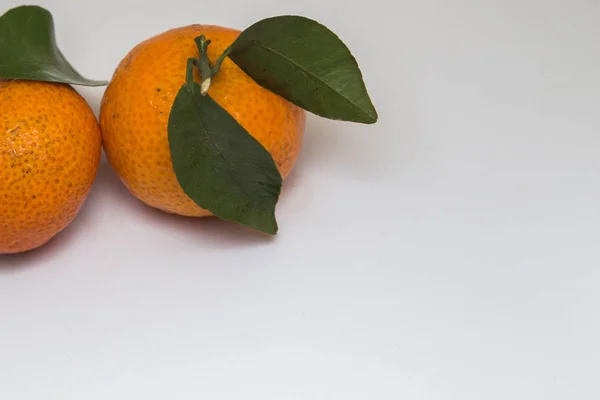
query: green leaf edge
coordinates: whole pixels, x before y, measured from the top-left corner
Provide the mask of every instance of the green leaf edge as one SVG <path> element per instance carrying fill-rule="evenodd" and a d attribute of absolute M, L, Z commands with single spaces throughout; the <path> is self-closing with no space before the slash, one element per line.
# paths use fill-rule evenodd
<path fill-rule="evenodd" d="M 236 40 L 224 51 L 230 60 L 247 73 L 242 66 L 238 64 L 230 55 L 235 54 L 236 50 L 244 48 L 247 44 L 241 44 L 237 41 L 242 35 L 244 31 L 262 22 L 283 17 L 286 18 L 292 17 L 307 20 L 315 23 L 332 33 L 347 50 L 355 63 L 364 86 L 366 94 L 372 107 L 374 114 L 372 115 L 357 107 L 355 108 L 362 112 L 366 119 L 362 120 L 335 119 L 319 114 L 314 114 L 328 119 L 359 123 L 372 124 L 377 123 L 379 115 L 368 92 L 361 69 L 355 57 L 348 47 L 339 36 L 325 25 L 313 19 L 300 15 L 288 14 L 264 18 L 254 23 L 242 31 Z M 249 77 L 266 89 L 286 99 L 299 107 L 305 109 L 301 105 L 297 104 L 294 100 L 274 91 L 270 88 L 264 86 L 253 78 L 249 73 Z M 260 45 L 265 49 L 278 54 L 287 61 L 289 59 L 273 49 Z M 351 100 L 343 96 L 339 96 L 342 98 L 355 106 Z M 310 75 L 316 78 L 313 74 L 303 70 L 305 74 Z M 331 88 L 328 84 L 318 79 L 322 84 Z"/>
<path fill-rule="evenodd" d="M 80 86 L 94 87 L 105 86 L 110 83 L 106 80 L 94 80 L 83 77 L 68 61 L 64 56 L 58 45 L 56 45 L 59 55 L 71 69 L 68 73 L 73 73 L 78 76 L 74 79 L 66 79 L 54 77 L 42 77 L 35 75 L 35 72 L 29 73 L 14 74 L 9 72 L 3 72 L 6 67 L 1 65 L 0 66 L 0 79 L 19 79 L 46 82 L 70 84 Z M 54 43 L 56 44 L 54 26 L 54 20 L 52 14 L 45 8 L 35 5 L 22 5 L 10 9 L 0 16 L 0 24 L 2 23 L 2 19 L 14 12 L 27 9 L 36 12 L 44 13 L 49 18 L 49 34 L 52 35 Z M 46 74 L 51 75 L 51 73 L 46 72 Z M 52 65 L 56 68 L 58 66 Z"/>
<path fill-rule="evenodd" d="M 272 225 L 271 229 L 264 229 L 246 224 L 231 218 L 219 216 L 212 207 L 201 204 L 195 199 L 192 196 L 186 189 L 182 183 L 175 167 L 175 165 L 172 165 L 179 185 L 187 196 L 196 204 L 200 207 L 203 208 L 212 213 L 218 218 L 224 221 L 234 222 L 235 223 L 250 228 L 259 232 L 265 233 L 273 236 L 277 234 L 279 229 L 275 214 L 275 209 L 273 210 L 272 219 Z M 189 82 L 185 82 L 181 87 L 176 96 L 177 97 L 186 86 L 195 85 L 200 91 L 200 85 L 196 82 L 193 81 Z M 277 206 L 281 192 L 282 184 L 280 183 L 275 204 Z M 170 113 L 168 124 L 168 135 L 170 138 L 170 129 L 172 125 L 171 115 Z M 256 140 L 253 136 L 248 133 L 238 122 L 238 124 L 252 139 Z M 273 160 L 274 169 L 278 172 L 276 165 Z M 215 102 L 218 106 L 222 108 L 224 112 L 228 112 Z M 264 148 L 260 142 L 256 141 L 261 146 Z M 170 148 L 170 152 L 172 155 L 171 147 Z M 171 143 L 169 139 L 169 147 Z M 236 120 L 232 116 L 232 119 Z"/>

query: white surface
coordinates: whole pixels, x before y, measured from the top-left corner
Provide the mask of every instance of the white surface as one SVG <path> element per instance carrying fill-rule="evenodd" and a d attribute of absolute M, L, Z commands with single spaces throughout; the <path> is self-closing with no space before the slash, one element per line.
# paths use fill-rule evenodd
<path fill-rule="evenodd" d="M 258 0 L 248 7 L 243 0 L 162 2 L 109 0 L 89 2 L 41 1 L 55 16 L 59 46 L 80 72 L 91 78 L 109 78 L 120 59 L 138 42 L 166 29 L 191 23 L 211 23 L 242 28 L 263 17 L 290 12 L 316 18 L 338 33 L 357 56 L 380 116 L 378 125 L 363 126 L 309 118 L 304 148 L 277 210 L 281 231 L 273 241 L 226 223 L 175 218 L 149 209 L 130 196 L 105 163 L 82 213 L 71 227 L 43 249 L 19 257 L 0 257 L 0 399 L 145 399 L 277 400 L 300 399 L 520 400 L 599 399 L 600 217 L 600 55 L 600 3 L 594 0 L 448 1 L 388 1 Z M 80 89 L 97 111 L 103 89 Z M 2 0 L 2 9 L 19 3 Z"/>

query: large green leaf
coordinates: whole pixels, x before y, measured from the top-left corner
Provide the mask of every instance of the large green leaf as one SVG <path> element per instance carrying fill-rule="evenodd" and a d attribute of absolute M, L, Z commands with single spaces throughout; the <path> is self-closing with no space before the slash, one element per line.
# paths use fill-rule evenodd
<path fill-rule="evenodd" d="M 89 80 L 83 77 L 68 63 L 56 45 L 52 15 L 46 10 L 37 6 L 22 6 L 10 10 L 0 17 L 0 77 L 65 83 L 70 84 L 90 86 L 98 86 L 105 85 L 109 82 Z"/>
<path fill-rule="evenodd" d="M 203 96 L 197 83 L 189 81 L 183 85 L 176 97 L 169 117 L 168 134 L 173 166 L 179 183 L 187 195 L 201 207 L 210 211 L 221 219 L 234 221 L 271 234 L 278 232 L 274 212 L 281 188 L 282 179 L 269 152 L 255 139 L 229 114 L 207 95 Z"/>
<path fill-rule="evenodd" d="M 365 123 L 374 123 L 377 119 L 377 113 L 369 97 L 359 68 L 356 61 L 345 44 L 330 30 L 317 22 L 307 18 L 298 16 L 280 16 L 261 20 L 243 31 L 231 47 L 229 56 L 237 65 L 262 86 L 278 94 L 308 111 L 327 118 Z"/>

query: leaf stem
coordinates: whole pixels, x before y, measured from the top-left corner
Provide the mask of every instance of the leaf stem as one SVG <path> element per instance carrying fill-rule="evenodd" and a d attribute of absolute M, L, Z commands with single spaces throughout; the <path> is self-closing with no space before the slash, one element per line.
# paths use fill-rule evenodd
<path fill-rule="evenodd" d="M 213 66 L 208 57 L 207 49 L 211 42 L 203 35 L 202 35 L 194 39 L 199 51 L 199 58 L 194 60 L 194 65 L 200 71 L 201 77 L 201 94 L 206 95 L 212 82 L 212 78 L 218 73 L 224 60 L 232 50 L 232 46 L 229 46 L 218 58 L 214 66 Z"/>
<path fill-rule="evenodd" d="M 211 41 L 206 39 L 205 35 L 202 35 L 194 39 L 199 51 L 199 58 L 196 64 L 200 72 L 201 76 L 201 94 L 206 95 L 210 86 L 213 77 L 215 72 L 214 71 L 207 54 L 207 49 Z"/>
<path fill-rule="evenodd" d="M 233 44 L 229 46 L 224 50 L 224 51 L 219 57 L 216 62 L 214 67 L 213 68 L 213 73 L 215 74 L 219 71 L 223 61 L 231 52 L 233 48 Z"/>
<path fill-rule="evenodd" d="M 193 82 L 194 78 L 193 77 L 193 69 L 196 59 L 192 58 L 188 58 L 187 62 L 186 71 L 186 83 L 190 83 Z"/>

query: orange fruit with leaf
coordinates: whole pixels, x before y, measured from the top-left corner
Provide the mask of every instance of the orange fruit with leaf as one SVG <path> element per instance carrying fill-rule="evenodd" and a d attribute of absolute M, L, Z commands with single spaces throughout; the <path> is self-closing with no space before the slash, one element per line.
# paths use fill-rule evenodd
<path fill-rule="evenodd" d="M 170 30 L 140 43 L 120 62 L 104 95 L 100 116 L 104 148 L 111 164 L 131 193 L 149 205 L 169 212 L 190 216 L 215 215 L 222 219 L 234 221 L 271 234 L 278 232 L 274 212 L 284 178 L 289 174 L 299 152 L 305 125 L 305 110 L 327 118 L 366 123 L 376 123 L 377 114 L 369 97 L 358 66 L 350 51 L 336 35 L 321 24 L 303 17 L 283 16 L 262 20 L 242 32 L 217 26 L 193 25 Z"/>
<path fill-rule="evenodd" d="M 214 64 L 218 57 L 239 35 L 239 31 L 213 26 L 194 25 L 168 31 L 145 41 L 137 46 L 125 57 L 116 70 L 103 98 L 100 119 L 103 135 L 103 144 L 109 161 L 131 192 L 145 203 L 168 212 L 189 216 L 207 216 L 212 214 L 194 202 L 182 189 L 173 168 L 168 136 L 168 121 L 176 95 L 185 82 L 187 60 L 198 51 L 194 39 L 202 34 L 213 39 L 208 49 L 208 56 Z M 300 148 L 305 122 L 305 112 L 300 108 L 260 86 L 230 60 L 224 60 L 219 73 L 210 87 L 209 94 L 216 103 L 228 112 L 263 146 L 270 152 L 282 176 L 286 176 L 290 172 Z M 196 69 L 196 79 L 200 81 L 200 74 Z"/>
<path fill-rule="evenodd" d="M 68 83 L 93 86 L 105 84 L 83 78 L 69 65 L 55 45 L 52 16 L 40 7 L 27 6 L 12 9 L 0 17 L 0 253 L 18 253 L 41 246 L 70 224 L 77 214 L 87 196 L 95 177 L 101 153 L 101 135 L 95 116 L 86 102 Z"/>

